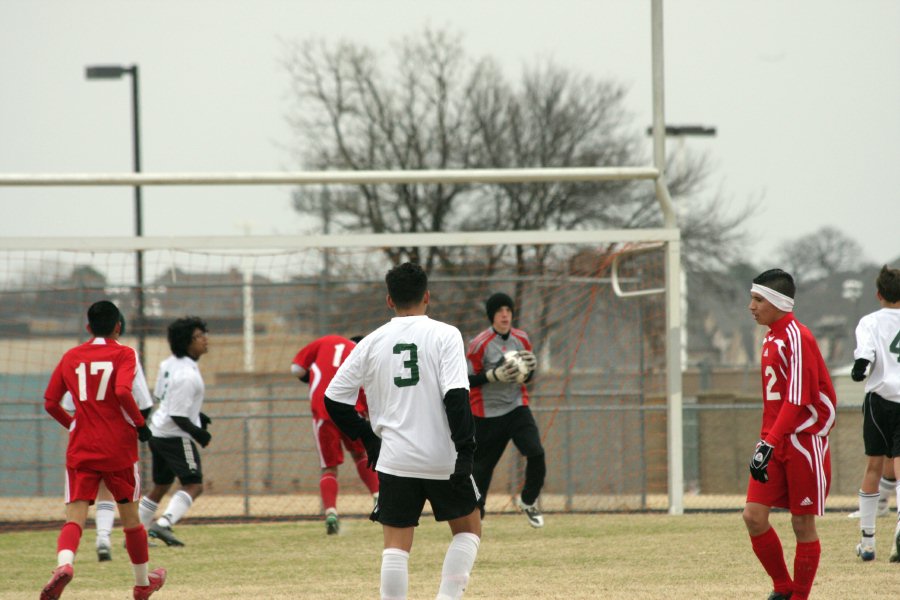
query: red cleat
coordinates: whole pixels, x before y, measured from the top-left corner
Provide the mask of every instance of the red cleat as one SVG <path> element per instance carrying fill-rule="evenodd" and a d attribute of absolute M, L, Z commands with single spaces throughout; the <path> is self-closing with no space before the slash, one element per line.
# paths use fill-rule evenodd
<path fill-rule="evenodd" d="M 149 585 L 145 586 L 134 586 L 133 591 L 133 596 L 134 600 L 148 600 L 152 594 L 162 588 L 166 580 L 167 571 L 163 568 L 157 568 L 150 572 L 148 577 L 149 581 Z"/>
<path fill-rule="evenodd" d="M 58 600 L 67 584 L 73 579 L 73 568 L 71 564 L 66 564 L 56 568 L 52 573 L 52 577 L 41 591 L 40 600 Z"/>

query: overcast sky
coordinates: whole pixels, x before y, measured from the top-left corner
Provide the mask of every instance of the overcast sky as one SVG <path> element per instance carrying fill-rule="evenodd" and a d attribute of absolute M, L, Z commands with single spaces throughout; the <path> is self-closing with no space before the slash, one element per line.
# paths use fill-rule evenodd
<path fill-rule="evenodd" d="M 512 75 L 541 57 L 625 84 L 637 131 L 651 123 L 650 0 L 455 0 L 451 1 L 153 0 L 0 0 L 0 173 L 128 172 L 132 167 L 129 81 L 85 81 L 84 68 L 90 64 L 140 64 L 143 171 L 154 172 L 295 170 L 285 116 L 289 107 L 287 74 L 280 65 L 284 40 L 347 38 L 388 51 L 390 42 L 430 25 L 458 30 L 470 55 L 494 55 Z M 667 123 L 715 126 L 718 136 L 685 140 L 689 149 L 708 153 L 714 167 L 709 187 L 735 206 L 752 203 L 758 211 L 745 225 L 753 240 L 746 257 L 757 266 L 767 266 L 778 243 L 834 225 L 861 244 L 868 259 L 881 263 L 900 257 L 900 189 L 894 176 L 900 159 L 900 7 L 896 0 L 681 0 L 665 3 L 666 95 Z M 150 187 L 144 189 L 144 235 L 292 234 L 309 229 L 309 223 L 292 210 L 287 187 Z M 0 188 L 0 236 L 127 235 L 133 232 L 132 191 L 128 188 Z"/>

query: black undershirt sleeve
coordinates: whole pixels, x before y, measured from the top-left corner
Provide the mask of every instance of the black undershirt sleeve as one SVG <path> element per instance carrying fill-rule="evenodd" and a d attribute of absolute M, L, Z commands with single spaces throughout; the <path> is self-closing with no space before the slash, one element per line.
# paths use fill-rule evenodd
<path fill-rule="evenodd" d="M 370 441 L 377 437 L 374 433 L 369 422 L 360 416 L 357 412 L 354 406 L 334 401 L 325 396 L 324 402 L 327 411 L 332 420 L 342 432 L 352 439 L 361 439 L 365 442 Z"/>

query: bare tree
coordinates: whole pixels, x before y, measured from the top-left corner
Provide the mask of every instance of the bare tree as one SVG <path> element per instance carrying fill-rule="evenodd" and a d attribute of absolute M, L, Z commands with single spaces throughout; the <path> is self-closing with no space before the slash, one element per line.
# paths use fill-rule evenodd
<path fill-rule="evenodd" d="M 492 59 L 468 60 L 458 36 L 428 30 L 395 45 L 394 64 L 368 47 L 345 43 L 329 46 L 317 41 L 289 45 L 284 63 L 292 79 L 298 107 L 291 121 L 300 142 L 300 161 L 315 168 L 368 169 L 417 169 L 618 166 L 648 164 L 642 127 L 634 127 L 624 107 L 626 91 L 619 83 L 603 80 L 547 62 L 525 70 L 519 80 L 513 83 Z M 469 230 L 566 230 L 584 228 L 635 228 L 661 226 L 662 220 L 653 186 L 644 181 L 616 181 L 478 185 L 434 184 L 398 185 L 364 185 L 330 193 L 327 212 L 323 208 L 321 194 L 305 189 L 294 194 L 297 209 L 319 215 L 332 230 L 398 232 Z M 679 156 L 678 169 L 671 169 L 668 184 L 681 214 L 685 264 L 710 269 L 727 264 L 741 238 L 740 229 L 747 212 L 727 218 L 719 198 L 699 199 L 708 171 L 703 157 Z M 478 298 L 491 275 L 499 271 L 523 275 L 543 275 L 558 249 L 547 245 L 482 248 L 386 248 L 391 261 L 415 260 L 430 270 L 436 266 L 482 275 L 483 283 L 458 291 Z M 550 285 L 539 300 L 544 308 L 552 303 Z M 615 251 L 613 247 L 596 249 L 600 256 Z M 521 298 L 523 276 L 514 294 Z"/>
<path fill-rule="evenodd" d="M 831 274 L 844 271 L 858 271 L 865 262 L 861 245 L 834 227 L 826 226 L 810 234 L 780 244 L 778 248 L 778 256 L 785 269 L 799 281 L 809 282 L 821 279 Z"/>

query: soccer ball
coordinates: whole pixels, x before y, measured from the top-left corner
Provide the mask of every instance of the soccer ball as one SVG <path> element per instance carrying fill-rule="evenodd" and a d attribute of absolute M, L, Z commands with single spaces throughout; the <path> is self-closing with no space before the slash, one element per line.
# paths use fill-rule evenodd
<path fill-rule="evenodd" d="M 504 356 L 505 361 L 511 362 L 516 365 L 518 372 L 515 380 L 519 383 L 524 383 L 528 376 L 529 372 L 524 360 L 520 356 L 518 351 L 508 351 Z"/>

